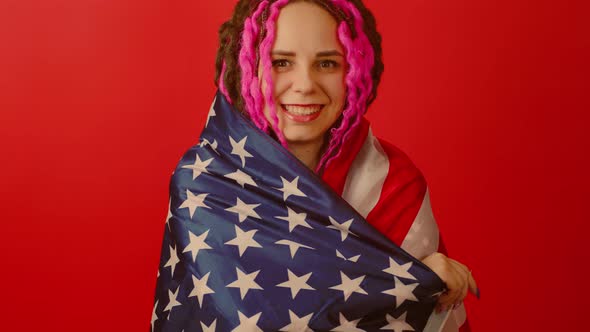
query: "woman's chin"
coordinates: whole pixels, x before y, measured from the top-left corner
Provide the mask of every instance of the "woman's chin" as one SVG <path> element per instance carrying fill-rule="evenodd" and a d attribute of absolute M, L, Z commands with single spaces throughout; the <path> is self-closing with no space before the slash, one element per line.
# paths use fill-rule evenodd
<path fill-rule="evenodd" d="M 312 135 L 310 134 L 308 135 L 300 133 L 293 133 L 285 132 L 284 134 L 286 140 L 288 144 L 292 145 L 296 145 L 319 144 L 323 144 L 323 136 L 321 135 Z"/>

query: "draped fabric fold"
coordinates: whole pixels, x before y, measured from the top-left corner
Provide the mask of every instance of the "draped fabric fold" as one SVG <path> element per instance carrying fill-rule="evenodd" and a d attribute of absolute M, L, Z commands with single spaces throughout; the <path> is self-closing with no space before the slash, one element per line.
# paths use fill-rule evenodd
<path fill-rule="evenodd" d="M 212 106 L 199 143 L 184 154 L 171 178 L 169 213 L 165 229 L 151 327 L 153 331 L 394 331 L 424 331 L 437 301 L 437 295 L 444 291 L 444 284 L 431 270 L 380 232 L 360 213 L 325 181 L 310 170 L 273 139 L 254 126 L 218 93 Z M 340 190 L 354 193 L 355 187 L 340 185 Z"/>

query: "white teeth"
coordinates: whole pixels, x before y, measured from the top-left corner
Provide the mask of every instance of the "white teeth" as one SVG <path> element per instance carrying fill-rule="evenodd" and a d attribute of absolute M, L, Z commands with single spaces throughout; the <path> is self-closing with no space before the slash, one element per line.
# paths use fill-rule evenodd
<path fill-rule="evenodd" d="M 320 111 L 321 107 L 320 105 L 308 106 L 299 106 L 287 105 L 283 105 L 284 108 L 290 113 L 297 115 L 309 115 Z"/>

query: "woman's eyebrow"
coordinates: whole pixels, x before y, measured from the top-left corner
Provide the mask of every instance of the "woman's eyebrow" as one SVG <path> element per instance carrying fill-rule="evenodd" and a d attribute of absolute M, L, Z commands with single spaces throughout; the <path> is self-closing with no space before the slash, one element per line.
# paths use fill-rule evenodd
<path fill-rule="evenodd" d="M 335 50 L 330 50 L 326 51 L 322 51 L 317 53 L 316 54 L 317 57 L 338 56 L 343 56 L 339 51 Z M 295 52 L 282 50 L 275 50 L 271 52 L 272 55 L 287 56 L 295 56 L 296 54 Z"/>
<path fill-rule="evenodd" d="M 325 51 L 319 52 L 315 55 L 318 57 L 333 56 L 343 56 L 341 53 L 336 50 L 328 50 L 330 51 Z"/>
<path fill-rule="evenodd" d="M 290 56 L 295 56 L 295 52 L 286 51 L 282 50 L 275 50 L 270 53 L 273 55 Z"/>

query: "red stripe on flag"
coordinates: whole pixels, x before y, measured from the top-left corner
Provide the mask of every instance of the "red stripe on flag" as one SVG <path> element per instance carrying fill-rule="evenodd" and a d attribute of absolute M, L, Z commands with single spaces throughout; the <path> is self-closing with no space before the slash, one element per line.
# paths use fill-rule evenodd
<path fill-rule="evenodd" d="M 328 166 L 322 175 L 322 179 L 339 195 L 342 196 L 343 190 L 347 177 L 348 172 L 358 153 L 362 147 L 367 137 L 369 129 L 369 123 L 366 119 L 362 118 L 360 123 L 352 137 L 348 141 L 342 148 L 340 156 L 332 161 Z"/>

